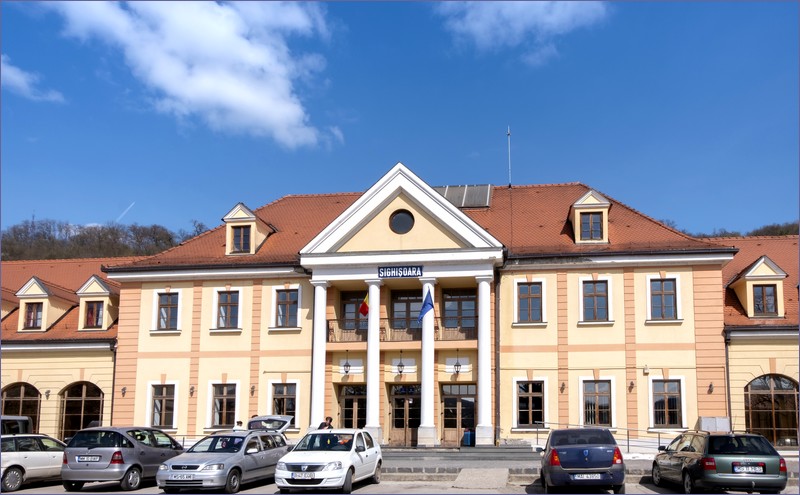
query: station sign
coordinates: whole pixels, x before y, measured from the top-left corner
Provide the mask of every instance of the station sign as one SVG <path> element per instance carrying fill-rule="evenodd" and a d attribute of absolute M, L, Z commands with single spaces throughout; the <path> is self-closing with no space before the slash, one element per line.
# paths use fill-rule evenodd
<path fill-rule="evenodd" d="M 387 278 L 417 278 L 423 276 L 423 266 L 392 266 L 390 267 L 378 267 L 378 277 L 382 279 Z"/>

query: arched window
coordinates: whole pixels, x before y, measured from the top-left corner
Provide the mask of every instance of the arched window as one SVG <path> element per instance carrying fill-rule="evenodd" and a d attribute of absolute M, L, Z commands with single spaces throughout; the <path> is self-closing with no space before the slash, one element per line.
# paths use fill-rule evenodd
<path fill-rule="evenodd" d="M 790 378 L 782 375 L 772 374 L 758 377 L 751 381 L 745 388 L 745 403 L 746 425 L 747 431 L 762 434 L 776 446 L 797 446 L 798 424 L 798 383 Z"/>
<path fill-rule="evenodd" d="M 2 390 L 2 415 L 14 415 L 29 416 L 31 419 L 31 427 L 33 432 L 39 432 L 39 420 L 41 395 L 38 389 L 29 383 L 18 382 L 9 385 Z"/>
<path fill-rule="evenodd" d="M 71 437 L 79 430 L 87 427 L 93 422 L 102 423 L 103 400 L 103 394 L 100 388 L 90 382 L 77 382 L 64 389 L 61 394 L 61 429 L 60 433 L 62 440 Z"/>

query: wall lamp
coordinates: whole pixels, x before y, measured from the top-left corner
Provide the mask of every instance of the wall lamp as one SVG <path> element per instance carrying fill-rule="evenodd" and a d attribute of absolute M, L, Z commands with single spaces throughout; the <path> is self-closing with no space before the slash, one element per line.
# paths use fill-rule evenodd
<path fill-rule="evenodd" d="M 397 369 L 397 373 L 402 375 L 404 371 L 405 365 L 404 365 L 402 356 L 403 352 L 401 348 L 400 353 L 400 359 L 396 367 Z"/>
<path fill-rule="evenodd" d="M 45 391 L 45 398 L 48 399 L 49 399 L 51 393 L 50 389 L 49 389 Z"/>
<path fill-rule="evenodd" d="M 631 380 L 628 387 L 629 392 L 633 390 L 635 386 L 635 382 Z"/>
<path fill-rule="evenodd" d="M 123 386 L 121 389 L 121 394 L 123 398 L 125 396 L 127 391 L 127 387 Z"/>
<path fill-rule="evenodd" d="M 351 365 L 349 362 L 349 350 L 346 350 L 346 360 L 343 366 L 344 371 L 345 375 L 349 375 L 349 373 L 351 369 Z"/>
<path fill-rule="evenodd" d="M 193 397 L 194 394 L 196 389 L 194 385 L 192 385 L 189 387 L 189 391 L 190 397 Z"/>
<path fill-rule="evenodd" d="M 565 382 L 562 382 L 560 386 L 560 392 L 563 393 L 565 391 L 566 387 L 566 386 Z"/>
<path fill-rule="evenodd" d="M 708 388 L 708 392 L 709 394 L 713 393 L 714 390 L 714 386 L 713 382 L 710 382 Z"/>
<path fill-rule="evenodd" d="M 459 375 L 461 370 L 462 365 L 461 364 L 459 358 L 459 349 L 457 349 L 457 356 L 456 361 L 453 367 L 454 373 L 454 374 Z"/>
<path fill-rule="evenodd" d="M 645 364 L 642 370 L 644 375 L 648 375 L 650 372 L 649 368 L 647 364 Z"/>
<path fill-rule="evenodd" d="M 250 396 L 254 396 L 254 394 L 256 390 L 256 386 L 255 385 L 251 385 L 250 388 Z"/>

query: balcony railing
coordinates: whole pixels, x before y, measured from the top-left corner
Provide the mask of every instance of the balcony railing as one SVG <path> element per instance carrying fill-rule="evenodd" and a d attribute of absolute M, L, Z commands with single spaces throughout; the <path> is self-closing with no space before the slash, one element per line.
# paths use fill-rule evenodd
<path fill-rule="evenodd" d="M 471 317 L 467 318 L 448 317 L 444 318 L 434 318 L 434 339 L 442 341 L 456 341 L 475 340 L 477 336 L 477 317 Z M 389 342 L 420 341 L 422 336 L 421 324 L 415 319 L 390 318 L 379 320 L 379 333 L 381 341 Z M 328 321 L 328 342 L 366 342 L 368 332 L 366 319 L 337 319 Z"/>

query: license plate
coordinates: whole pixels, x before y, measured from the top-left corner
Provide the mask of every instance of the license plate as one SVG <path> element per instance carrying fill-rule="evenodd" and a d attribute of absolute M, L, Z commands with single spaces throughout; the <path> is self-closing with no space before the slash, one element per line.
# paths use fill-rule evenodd
<path fill-rule="evenodd" d="M 314 473 L 312 472 L 293 472 L 292 474 L 292 478 L 295 479 L 313 479 L 314 477 Z"/>
<path fill-rule="evenodd" d="M 193 474 L 172 474 L 170 477 L 171 480 L 193 480 Z"/>
<path fill-rule="evenodd" d="M 597 480 L 601 479 L 601 474 L 599 473 L 587 473 L 585 474 L 575 474 L 573 475 L 573 479 L 578 480 Z"/>
<path fill-rule="evenodd" d="M 83 455 L 81 456 L 77 456 L 77 462 L 96 462 L 100 461 L 100 456 L 95 456 Z"/>
<path fill-rule="evenodd" d="M 752 473 L 763 474 L 764 471 L 762 466 L 733 466 L 734 473 Z"/>

